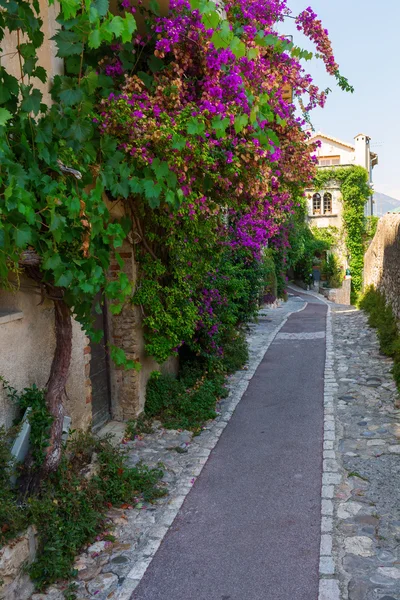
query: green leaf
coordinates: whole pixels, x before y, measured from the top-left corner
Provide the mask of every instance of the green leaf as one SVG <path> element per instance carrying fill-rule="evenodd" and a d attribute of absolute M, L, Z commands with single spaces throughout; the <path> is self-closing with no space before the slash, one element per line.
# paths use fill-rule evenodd
<path fill-rule="evenodd" d="M 92 0 L 92 5 L 97 11 L 100 17 L 102 17 L 106 16 L 109 9 L 109 0 Z"/>
<path fill-rule="evenodd" d="M 208 28 L 206 29 L 216 29 L 221 19 L 219 15 L 216 11 L 215 11 L 208 14 L 203 14 L 202 19 L 203 24 Z"/>
<path fill-rule="evenodd" d="M 103 40 L 100 29 L 96 28 L 91 31 L 89 35 L 88 42 L 89 48 L 91 48 L 95 49 L 99 48 Z"/>
<path fill-rule="evenodd" d="M 67 106 L 72 106 L 80 102 L 83 98 L 83 92 L 79 86 L 78 88 L 76 81 L 71 78 L 63 77 L 62 90 L 59 95 L 62 102 Z"/>
<path fill-rule="evenodd" d="M 167 190 L 165 197 L 166 202 L 171 205 L 175 205 L 176 203 L 176 198 L 175 194 L 171 189 Z"/>
<path fill-rule="evenodd" d="M 80 0 L 61 0 L 61 6 L 63 14 L 66 19 L 74 18 L 76 15 L 79 8 L 80 8 L 81 2 Z"/>
<path fill-rule="evenodd" d="M 247 52 L 247 55 L 249 60 L 253 60 L 258 57 L 259 53 L 259 49 L 257 48 L 249 48 Z"/>
<path fill-rule="evenodd" d="M 151 208 L 155 208 L 160 205 L 159 199 L 162 189 L 160 184 L 148 179 L 144 181 L 144 186 L 143 184 L 145 195 Z"/>
<path fill-rule="evenodd" d="M 55 252 L 49 256 L 43 263 L 43 268 L 46 270 L 53 270 L 60 266 L 61 262 L 61 259 L 59 255 Z"/>
<path fill-rule="evenodd" d="M 212 121 L 212 126 L 216 133 L 218 139 L 219 138 L 225 137 L 226 133 L 226 130 L 230 123 L 230 122 L 229 118 L 226 118 L 222 119 L 219 117 L 215 117 Z"/>
<path fill-rule="evenodd" d="M 33 89 L 31 93 L 25 96 L 21 104 L 21 109 L 28 113 L 32 112 L 35 115 L 39 113 L 41 101 L 43 96 L 41 92 L 37 89 Z"/>
<path fill-rule="evenodd" d="M 168 175 L 169 171 L 169 167 L 168 163 L 164 161 L 160 161 L 157 159 L 155 159 L 152 164 L 152 169 L 155 173 L 158 181 L 159 180 L 164 178 Z"/>
<path fill-rule="evenodd" d="M 72 31 L 60 30 L 53 38 L 56 42 L 58 50 L 57 55 L 59 57 L 64 58 L 68 57 L 72 55 L 81 54 L 82 50 L 82 40 L 80 36 L 76 33 Z"/>
<path fill-rule="evenodd" d="M 124 21 L 124 26 L 121 35 L 122 42 L 125 43 L 129 42 L 132 38 L 133 31 L 134 32 L 137 28 L 137 27 L 135 19 L 131 13 L 126 13 Z"/>
<path fill-rule="evenodd" d="M 154 78 L 150 75 L 142 71 L 138 71 L 137 76 L 143 81 L 146 86 L 147 89 L 151 91 L 154 89 L 155 83 Z"/>
<path fill-rule="evenodd" d="M 47 73 L 45 69 L 43 67 L 39 66 L 35 68 L 32 75 L 37 78 L 43 83 L 45 83 L 47 80 Z"/>
<path fill-rule="evenodd" d="M 9 120 L 12 118 L 12 114 L 6 109 L 0 107 L 0 126 L 4 126 L 7 122 Z"/>
<path fill-rule="evenodd" d="M 211 41 L 217 49 L 222 48 L 227 48 L 230 44 L 234 37 L 234 35 L 230 28 L 230 23 L 226 20 L 221 23 L 220 29 L 214 32 L 211 38 Z"/>
<path fill-rule="evenodd" d="M 156 55 L 151 55 L 147 62 L 150 69 L 153 73 L 159 72 L 164 69 L 166 65 L 165 64 L 163 60 L 158 57 L 154 56 Z"/>
<path fill-rule="evenodd" d="M 18 226 L 14 232 L 14 239 L 17 247 L 22 248 L 27 246 L 32 240 L 32 231 L 28 224 L 23 223 Z"/>
<path fill-rule="evenodd" d="M 181 150 L 185 147 L 186 143 L 186 138 L 177 134 L 174 134 L 172 140 L 172 148 L 174 149 Z"/>
<path fill-rule="evenodd" d="M 158 1 L 156 0 L 150 0 L 149 6 L 151 11 L 156 15 L 159 16 L 160 14 L 160 5 Z"/>
<path fill-rule="evenodd" d="M 107 25 L 107 29 L 108 29 L 114 34 L 116 38 L 119 38 L 121 35 L 124 27 L 123 20 L 121 16 L 114 16 L 114 17 Z"/>
<path fill-rule="evenodd" d="M 137 194 L 141 194 L 143 191 L 143 185 L 141 180 L 136 177 L 132 177 L 132 178 L 128 180 L 129 185 L 132 192 L 132 193 Z"/>
<path fill-rule="evenodd" d="M 91 123 L 84 119 L 77 119 L 71 126 L 68 131 L 67 136 L 68 137 L 75 140 L 79 142 L 83 142 L 83 141 L 88 139 L 92 135 L 93 129 Z"/>
<path fill-rule="evenodd" d="M 195 135 L 204 133 L 205 129 L 205 124 L 199 121 L 196 117 L 192 117 L 192 118 L 188 120 L 187 127 L 187 133 L 191 135 Z"/>
<path fill-rule="evenodd" d="M 244 57 L 246 54 L 246 47 L 244 43 L 238 37 L 234 37 L 231 42 L 230 44 L 230 48 L 235 56 L 238 58 Z"/>
<path fill-rule="evenodd" d="M 234 126 L 235 130 L 236 133 L 240 133 L 248 123 L 249 119 L 248 115 L 244 114 L 242 115 L 237 115 L 235 118 Z"/>
<path fill-rule="evenodd" d="M 73 276 L 71 271 L 66 270 L 56 279 L 55 284 L 56 286 L 61 287 L 67 287 L 70 285 Z"/>

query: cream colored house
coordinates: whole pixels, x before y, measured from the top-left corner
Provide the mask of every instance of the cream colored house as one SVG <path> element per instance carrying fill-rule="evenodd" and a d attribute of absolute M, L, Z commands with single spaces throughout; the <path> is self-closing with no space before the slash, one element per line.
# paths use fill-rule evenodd
<path fill-rule="evenodd" d="M 319 142 L 319 146 L 313 154 L 318 159 L 318 169 L 338 169 L 348 166 L 361 166 L 366 169 L 369 175 L 369 182 L 371 186 L 373 169 L 378 163 L 378 155 L 372 151 L 370 146 L 371 138 L 365 134 L 361 133 L 355 136 L 353 145 L 322 133 L 318 132 L 310 137 L 309 144 Z M 305 190 L 308 202 L 308 215 L 311 226 L 322 228 L 333 226 L 340 229 L 342 225 L 342 207 L 339 183 L 332 180 L 324 190 L 315 190 L 311 189 Z M 373 201 L 372 195 L 365 208 L 366 216 L 373 216 Z"/>

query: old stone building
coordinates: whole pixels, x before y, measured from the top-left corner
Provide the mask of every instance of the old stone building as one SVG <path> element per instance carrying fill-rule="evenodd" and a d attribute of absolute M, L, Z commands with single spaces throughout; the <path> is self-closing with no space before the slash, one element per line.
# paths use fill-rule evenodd
<path fill-rule="evenodd" d="M 73 321 L 73 344 L 72 359 L 67 386 L 66 414 L 72 418 L 72 427 L 86 429 L 92 426 L 98 428 L 110 419 L 125 420 L 135 417 L 144 409 L 146 383 L 151 372 L 160 366 L 145 353 L 140 309 L 128 302 L 120 315 L 112 316 L 105 305 L 102 314 L 96 316 L 96 326 L 105 332 L 101 344 L 91 344 L 78 323 Z M 42 300 L 38 289 L 33 282 L 22 275 L 20 281 L 15 279 L 15 292 L 0 290 L 0 373 L 17 391 L 35 384 L 40 388 L 44 387 L 48 379 L 55 345 L 53 302 Z M 46 70 L 49 79 L 45 85 L 35 80 L 35 84 L 43 93 L 45 102 L 49 102 L 49 91 L 53 77 L 62 72 L 64 62 L 56 57 L 55 43 L 51 40 L 57 29 L 55 5 L 49 6 L 48 0 L 40 0 L 40 9 L 43 22 L 44 42 L 39 51 L 39 62 Z M 1 64 L 18 77 L 20 66 L 15 49 L 17 45 L 17 32 L 7 33 L 2 43 L 4 54 Z M 125 350 L 129 358 L 139 362 L 142 367 L 140 371 L 119 369 L 109 360 L 108 343 L 121 347 Z M 10 427 L 17 408 L 9 402 L 0 382 L 0 426 Z M 131 241 L 127 239 L 121 251 L 128 277 L 134 283 L 137 277 L 137 266 L 134 259 L 134 250 Z M 112 218 L 118 219 L 124 214 L 120 206 L 114 202 L 110 207 Z M 120 268 L 116 262 L 111 265 L 110 278 Z M 162 368 L 175 370 L 176 363 L 171 361 Z"/>
<path fill-rule="evenodd" d="M 319 142 L 319 146 L 314 154 L 318 161 L 317 168 L 322 170 L 327 169 L 338 169 L 357 165 L 365 168 L 369 176 L 369 184 L 372 185 L 372 177 L 373 169 L 378 163 L 378 155 L 371 151 L 370 138 L 364 134 L 358 134 L 354 139 L 354 144 L 350 144 L 319 132 L 310 137 L 309 143 Z M 308 205 L 308 217 L 311 226 L 320 228 L 333 227 L 340 229 L 342 225 L 342 214 L 343 210 L 339 183 L 332 179 L 324 190 L 307 189 L 306 193 Z M 373 200 L 372 195 L 365 208 L 365 216 L 373 216 Z"/>

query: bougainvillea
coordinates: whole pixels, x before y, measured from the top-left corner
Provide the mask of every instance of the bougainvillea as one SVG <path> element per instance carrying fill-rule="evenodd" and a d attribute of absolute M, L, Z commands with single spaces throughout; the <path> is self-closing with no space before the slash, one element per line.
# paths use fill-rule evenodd
<path fill-rule="evenodd" d="M 326 93 L 318 89 L 299 61 L 311 56 L 275 32 L 275 25 L 289 14 L 285 0 L 233 0 L 217 11 L 215 5 L 205 0 L 171 0 L 169 15 L 148 22 L 147 36 L 137 36 L 137 46 L 139 55 L 137 69 L 120 77 L 115 57 L 103 64 L 104 71 L 116 77 L 116 88 L 101 104 L 96 121 L 104 133 L 118 140 L 118 146 L 135 175 L 129 179 L 125 196 L 143 242 L 138 254 L 142 264 L 142 273 L 134 301 L 141 304 L 147 327 L 148 350 L 161 361 L 185 343 L 209 354 L 223 352 L 223 338 L 239 318 L 234 290 L 222 293 L 233 273 L 222 275 L 227 264 L 242 271 L 239 279 L 246 280 L 246 273 L 259 268 L 264 248 L 269 244 L 279 248 L 283 270 L 285 249 L 288 245 L 287 224 L 303 187 L 313 179 L 315 169 L 302 119 L 298 117 L 293 103 L 284 92 L 288 85 L 295 97 L 306 96 L 305 111 L 325 104 Z M 338 71 L 327 34 L 310 8 L 297 18 L 298 26 L 314 41 L 329 73 L 335 75 Z M 129 11 L 129 1 L 122 6 Z M 245 292 L 242 300 L 249 302 Z"/>
<path fill-rule="evenodd" d="M 9 273 L 24 268 L 56 306 L 56 317 L 69 326 L 56 328 L 58 346 L 64 353 L 56 352 L 46 400 L 55 419 L 48 454 L 53 469 L 60 458 L 63 392 L 71 357 L 71 313 L 93 334 L 93 306 L 97 295 L 104 290 L 114 313 L 119 311 L 133 289 L 123 270 L 123 260 L 117 250 L 132 224 L 141 269 L 133 301 L 142 306 L 148 349 L 160 362 L 185 344 L 196 352 L 218 357 L 234 326 L 253 312 L 263 280 L 263 250 L 267 244 L 276 247 L 284 267 L 288 220 L 304 187 L 313 178 L 314 164 L 310 158 L 303 118 L 297 116 L 294 100 L 300 99 L 305 112 L 325 104 L 326 92 L 319 90 L 300 63 L 312 56 L 276 32 L 276 25 L 290 14 L 285 0 L 231 0 L 224 5 L 202 0 L 172 0 L 168 14 L 162 17 L 156 1 L 122 0 L 120 14 L 111 14 L 109 0 L 61 0 L 57 5 L 60 27 L 54 37 L 58 56 L 65 61 L 65 71 L 51 82 L 51 101 L 47 107 L 37 81 L 46 82 L 47 74 L 38 62 L 44 38 L 39 0 L 0 0 L 0 40 L 9 35 L 15 40 L 19 74 L 7 68 L 7 53 L 1 56 L 0 81 L 0 280 L 9 286 Z M 324 31 L 310 12 L 297 22 L 316 43 L 319 55 L 344 89 L 349 89 L 346 80 L 339 75 Z M 105 195 L 112 201 L 124 200 L 129 218 L 118 223 L 111 220 Z M 122 271 L 111 281 L 106 274 L 114 251 Z M 121 349 L 109 348 L 113 357 L 121 365 L 132 366 Z"/>

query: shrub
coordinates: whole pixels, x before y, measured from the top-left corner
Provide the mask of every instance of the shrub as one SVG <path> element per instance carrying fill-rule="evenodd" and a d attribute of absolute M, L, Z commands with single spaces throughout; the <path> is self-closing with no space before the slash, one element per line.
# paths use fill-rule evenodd
<path fill-rule="evenodd" d="M 323 265 L 322 273 L 326 276 L 329 288 L 339 288 L 342 286 L 343 278 L 342 270 L 338 259 L 336 255 L 331 252 L 327 257 Z"/>
<path fill-rule="evenodd" d="M 400 334 L 397 323 L 396 318 L 390 305 L 386 300 L 385 294 L 377 290 L 371 285 L 366 291 L 359 303 L 360 308 L 364 310 L 368 315 L 368 321 L 371 327 L 377 328 L 377 333 L 380 344 L 380 349 L 382 353 L 394 359 L 393 376 L 400 392 Z"/>
<path fill-rule="evenodd" d="M 248 358 L 248 352 L 247 343 L 243 332 L 238 333 L 231 329 L 230 334 L 224 341 L 224 351 L 219 360 L 196 356 L 186 346 L 181 351 L 181 366 L 178 378 L 168 374 L 162 374 L 156 371 L 152 374 L 147 385 L 146 393 L 145 416 L 151 418 L 158 417 L 166 427 L 175 429 L 182 428 L 197 430 L 209 419 L 216 418 L 215 406 L 218 399 L 227 395 L 227 391 L 224 385 L 226 373 L 231 373 L 242 367 Z"/>
<path fill-rule="evenodd" d="M 224 342 L 224 351 L 222 359 L 223 368 L 228 373 L 232 373 L 243 367 L 248 360 L 249 357 L 248 346 L 244 332 L 232 332 L 231 337 Z"/>
<path fill-rule="evenodd" d="M 4 428 L 0 428 L 0 547 L 19 533 L 25 528 L 27 523 L 26 514 L 23 507 L 19 506 L 11 482 L 11 478 L 14 469 L 10 449 L 12 438 L 11 431 L 6 432 Z"/>
<path fill-rule="evenodd" d="M 166 490 L 158 484 L 163 474 L 161 468 L 150 469 L 140 464 L 132 468 L 126 466 L 124 456 L 120 450 L 113 447 L 107 439 L 99 439 L 90 434 L 77 433 L 67 444 L 59 469 L 42 483 L 38 494 L 24 499 L 24 503 L 20 503 L 16 491 L 11 488 L 8 434 L 2 430 L 0 436 L 0 542 L 5 543 L 30 524 L 35 524 L 38 531 L 38 552 L 35 560 L 29 567 L 29 573 L 37 588 L 41 589 L 59 579 L 66 579 L 73 575 L 72 566 L 76 555 L 84 544 L 92 541 L 104 528 L 107 508 L 114 504 L 128 503 L 134 505 L 138 500 L 150 501 L 165 494 Z M 87 477 L 87 467 L 95 456 L 97 473 L 91 477 Z"/>
<path fill-rule="evenodd" d="M 155 371 L 151 376 L 147 385 L 145 412 L 147 416 L 158 417 L 167 428 L 199 429 L 204 422 L 215 417 L 215 406 L 220 388 L 215 380 L 203 378 L 199 379 L 192 388 L 186 388 L 184 382 L 168 374 L 163 375 Z"/>
<path fill-rule="evenodd" d="M 264 288 L 262 292 L 262 300 L 268 303 L 272 303 L 276 300 L 278 293 L 278 283 L 272 251 L 270 250 L 266 250 L 263 257 L 264 279 Z"/>

